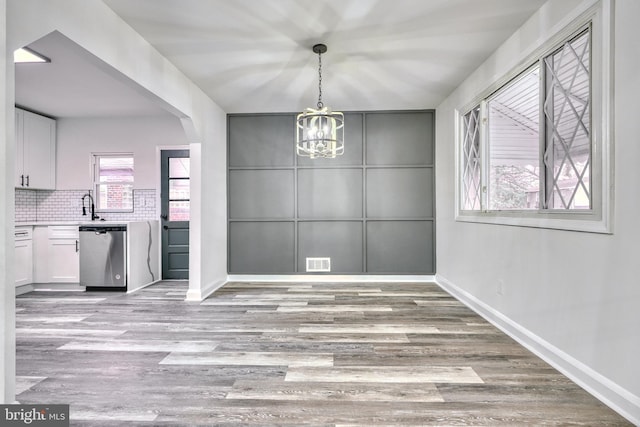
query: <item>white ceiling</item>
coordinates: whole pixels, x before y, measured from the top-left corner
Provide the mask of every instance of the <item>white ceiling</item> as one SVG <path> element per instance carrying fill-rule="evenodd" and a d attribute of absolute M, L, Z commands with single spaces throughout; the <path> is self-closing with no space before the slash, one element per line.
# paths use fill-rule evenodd
<path fill-rule="evenodd" d="M 546 0 L 182 0 L 103 0 L 110 7 L 182 71 L 227 112 L 291 112 L 315 106 L 318 94 L 317 57 L 310 48 L 317 43 L 328 44 L 328 52 L 323 55 L 323 99 L 326 105 L 336 110 L 433 109 L 531 15 Z M 53 62 L 38 69 L 17 65 L 16 102 L 25 106 L 49 95 L 44 112 L 56 116 L 158 114 L 159 104 L 90 55 L 60 35 L 53 34 L 29 46 L 51 57 Z"/>
<path fill-rule="evenodd" d="M 87 117 L 142 116 L 168 114 L 160 106 L 160 101 L 137 85 L 73 42 L 60 33 L 54 32 L 28 46 L 51 59 L 51 63 L 27 63 L 15 65 L 16 95 L 16 104 L 36 112 L 58 118 L 63 117 Z"/>

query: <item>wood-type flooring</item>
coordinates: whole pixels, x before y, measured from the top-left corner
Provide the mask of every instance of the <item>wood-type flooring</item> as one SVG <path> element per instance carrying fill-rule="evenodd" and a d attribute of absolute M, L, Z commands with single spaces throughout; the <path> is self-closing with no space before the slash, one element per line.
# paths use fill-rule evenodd
<path fill-rule="evenodd" d="M 185 426 L 208 425 L 231 426 L 395 426 L 523 426 L 546 425 L 624 426 L 630 423 L 433 284 L 418 283 L 322 284 L 290 283 L 229 283 L 200 304 L 183 302 L 188 285 L 184 282 L 163 282 L 132 294 L 108 292 L 33 292 L 17 297 L 16 322 L 18 399 L 21 403 L 70 404 L 71 425 L 102 426 Z"/>

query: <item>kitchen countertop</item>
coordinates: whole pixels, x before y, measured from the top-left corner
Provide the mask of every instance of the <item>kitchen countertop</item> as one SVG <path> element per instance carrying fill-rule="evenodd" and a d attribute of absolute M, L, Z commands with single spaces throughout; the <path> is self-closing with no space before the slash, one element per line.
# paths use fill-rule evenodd
<path fill-rule="evenodd" d="M 144 223 L 150 221 L 158 221 L 156 220 L 149 220 L 145 221 L 36 221 L 16 222 L 15 225 L 16 227 L 25 226 L 69 226 L 92 225 L 127 225 L 133 223 Z"/>
<path fill-rule="evenodd" d="M 77 225 L 84 224 L 84 222 L 74 221 L 27 221 L 23 222 L 16 222 L 15 225 L 16 227 L 23 226 L 46 226 L 53 225 L 66 226 L 64 225 L 72 226 Z"/>

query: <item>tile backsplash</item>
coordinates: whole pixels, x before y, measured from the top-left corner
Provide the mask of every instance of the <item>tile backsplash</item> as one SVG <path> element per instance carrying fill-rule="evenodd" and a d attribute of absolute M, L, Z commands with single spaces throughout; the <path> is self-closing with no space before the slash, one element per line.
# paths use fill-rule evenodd
<path fill-rule="evenodd" d="M 37 216 L 36 205 L 37 207 L 36 198 L 36 191 L 16 189 L 15 192 L 15 222 L 21 222 L 36 221 Z"/>
<path fill-rule="evenodd" d="M 82 216 L 82 196 L 88 192 L 85 190 L 31 190 L 15 189 L 15 222 L 45 221 L 81 221 L 90 220 L 89 216 Z M 134 191 L 134 212 L 106 212 L 97 214 L 109 221 L 143 221 L 157 219 L 156 206 L 156 190 L 139 189 Z"/>

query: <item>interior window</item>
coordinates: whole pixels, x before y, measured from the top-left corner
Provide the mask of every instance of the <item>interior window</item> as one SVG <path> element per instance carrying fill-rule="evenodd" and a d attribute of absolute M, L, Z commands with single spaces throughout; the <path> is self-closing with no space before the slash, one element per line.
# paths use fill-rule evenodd
<path fill-rule="evenodd" d="M 134 207 L 133 200 L 134 166 L 133 154 L 122 154 L 120 155 L 94 155 L 95 164 L 94 183 L 96 210 L 104 212 L 132 212 Z"/>

